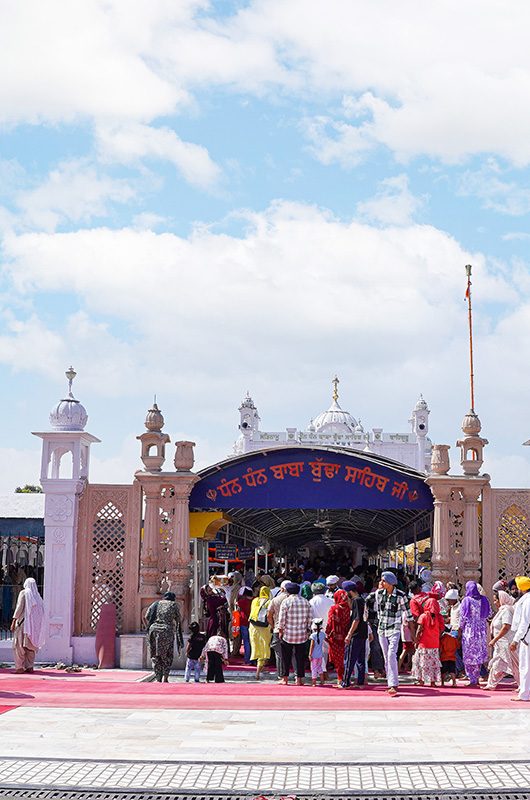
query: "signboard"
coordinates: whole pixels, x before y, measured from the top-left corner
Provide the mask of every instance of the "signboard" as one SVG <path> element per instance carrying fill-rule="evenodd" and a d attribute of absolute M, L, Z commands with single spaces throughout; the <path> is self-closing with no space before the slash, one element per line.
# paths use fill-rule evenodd
<path fill-rule="evenodd" d="M 388 465 L 368 456 L 301 447 L 280 449 L 250 454 L 241 458 L 231 459 L 204 472 L 192 491 L 190 499 L 190 509 L 273 508 L 300 508 L 412 510 L 433 509 L 432 493 L 424 480 L 413 472 Z"/>
<path fill-rule="evenodd" d="M 249 559 L 253 559 L 255 555 L 255 548 L 248 546 L 242 546 L 238 548 L 238 555 L 239 559 L 244 560 Z"/>
<path fill-rule="evenodd" d="M 236 560 L 236 553 L 237 549 L 235 544 L 216 543 L 216 558 L 222 560 Z"/>

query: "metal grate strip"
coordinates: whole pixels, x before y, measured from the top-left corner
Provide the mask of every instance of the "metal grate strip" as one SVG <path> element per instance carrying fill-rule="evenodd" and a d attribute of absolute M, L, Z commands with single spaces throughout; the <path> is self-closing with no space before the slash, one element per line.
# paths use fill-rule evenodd
<path fill-rule="evenodd" d="M 183 793 L 129 792 L 100 790 L 90 791 L 52 790 L 13 788 L 0 788 L 0 800 L 248 800 L 252 797 L 261 800 L 288 800 L 282 795 L 274 794 L 262 795 L 254 791 L 242 794 L 213 793 L 215 794 Z M 348 800 L 374 800 L 375 795 L 380 800 L 530 800 L 530 793 L 526 791 L 515 791 L 511 792 L 465 792 L 461 793 L 449 792 L 407 794 L 399 793 L 382 794 L 348 793 L 297 794 L 289 796 L 289 800 Z"/>
<path fill-rule="evenodd" d="M 297 800 L 303 798 L 350 797 L 383 798 L 464 797 L 496 800 L 502 796 L 530 798 L 530 761 L 519 762 L 401 763 L 378 764 L 362 763 L 290 764 L 227 762 L 149 762 L 0 758 L 0 798 L 11 797 L 60 798 L 64 797 L 111 798 L 219 797 L 230 798 L 267 796 L 274 799 L 294 795 Z"/>

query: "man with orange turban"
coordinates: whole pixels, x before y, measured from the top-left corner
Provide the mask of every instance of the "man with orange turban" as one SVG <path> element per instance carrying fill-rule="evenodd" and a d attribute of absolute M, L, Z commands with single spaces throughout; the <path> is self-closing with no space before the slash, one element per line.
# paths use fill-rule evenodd
<path fill-rule="evenodd" d="M 530 578 L 526 576 L 519 576 L 514 579 L 518 589 L 522 593 L 522 597 L 517 601 L 511 626 L 514 634 L 510 649 L 515 650 L 520 642 L 519 651 L 520 680 L 518 693 L 517 697 L 510 698 L 514 701 L 530 701 Z"/>

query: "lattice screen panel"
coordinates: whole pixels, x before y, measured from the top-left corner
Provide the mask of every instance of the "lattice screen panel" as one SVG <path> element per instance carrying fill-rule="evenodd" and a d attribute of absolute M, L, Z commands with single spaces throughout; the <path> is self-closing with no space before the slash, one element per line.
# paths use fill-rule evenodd
<path fill-rule="evenodd" d="M 514 504 L 505 510 L 500 519 L 498 533 L 498 578 L 509 580 L 518 575 L 527 574 L 530 567 L 530 559 L 529 526 L 528 515 L 516 505 Z"/>
<path fill-rule="evenodd" d="M 103 603 L 111 602 L 115 604 L 118 630 L 121 632 L 123 613 L 125 525 L 122 519 L 122 513 L 112 502 L 108 502 L 97 512 L 93 527 L 92 583 L 90 621 L 91 629 L 95 630 Z"/>
<path fill-rule="evenodd" d="M 450 550 L 454 563 L 456 573 L 460 582 L 462 581 L 463 567 L 463 511 L 455 511 L 449 510 L 450 528 Z"/>

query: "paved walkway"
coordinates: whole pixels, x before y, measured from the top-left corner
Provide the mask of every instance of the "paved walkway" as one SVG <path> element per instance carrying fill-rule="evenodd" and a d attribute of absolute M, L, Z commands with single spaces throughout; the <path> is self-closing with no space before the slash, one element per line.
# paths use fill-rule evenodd
<path fill-rule="evenodd" d="M 234 711 L 151 709 L 146 710 L 19 708 L 0 716 L 0 756 L 61 757 L 65 758 L 190 760 L 202 762 L 229 761 L 280 763 L 333 762 L 366 763 L 383 760 L 394 763 L 424 761 L 442 762 L 488 760 L 530 760 L 530 709 L 463 712 L 453 711 L 422 712 L 392 711 L 258 711 L 237 709 L 238 701 L 234 696 Z"/>
<path fill-rule="evenodd" d="M 492 694 L 451 689 L 417 698 L 413 693 L 395 701 L 376 687 L 366 692 L 345 692 L 307 688 L 287 690 L 277 685 L 228 683 L 221 686 L 138 683 L 145 673 L 64 676 L 53 672 L 41 677 L 0 674 L 0 702 L 9 707 L 0 717 L 0 786 L 101 788 L 252 793 L 371 792 L 526 789 L 530 784 L 530 704 L 512 704 L 507 691 Z"/>

